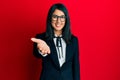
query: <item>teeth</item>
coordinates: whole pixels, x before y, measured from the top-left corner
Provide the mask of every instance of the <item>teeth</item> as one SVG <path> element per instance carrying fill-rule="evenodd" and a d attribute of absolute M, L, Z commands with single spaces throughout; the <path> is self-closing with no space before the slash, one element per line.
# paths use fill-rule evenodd
<path fill-rule="evenodd" d="M 56 24 L 55 23 L 56 27 L 60 27 L 60 24 Z"/>
<path fill-rule="evenodd" d="M 60 24 L 56 24 L 56 26 L 60 26 Z"/>
<path fill-rule="evenodd" d="M 57 25 L 55 26 L 59 26 L 61 25 Z"/>

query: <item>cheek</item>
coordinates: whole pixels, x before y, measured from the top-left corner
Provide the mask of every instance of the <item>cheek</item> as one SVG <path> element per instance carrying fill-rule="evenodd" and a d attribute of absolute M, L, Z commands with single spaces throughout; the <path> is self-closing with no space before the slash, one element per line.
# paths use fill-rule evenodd
<path fill-rule="evenodd" d="M 55 25 L 55 22 L 51 22 L 51 24 L 54 28 Z"/>
<path fill-rule="evenodd" d="M 65 26 L 65 22 L 61 24 L 63 25 L 64 26 Z"/>
<path fill-rule="evenodd" d="M 55 26 L 57 23 L 53 21 L 51 23 L 52 27 L 56 27 Z M 65 26 L 65 22 L 61 22 L 63 23 L 60 23 L 61 27 L 64 27 Z"/>

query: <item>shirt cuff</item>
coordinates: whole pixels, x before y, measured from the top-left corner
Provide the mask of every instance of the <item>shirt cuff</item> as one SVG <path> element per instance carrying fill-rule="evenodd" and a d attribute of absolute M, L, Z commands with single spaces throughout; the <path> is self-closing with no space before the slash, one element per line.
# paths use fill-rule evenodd
<path fill-rule="evenodd" d="M 44 57 L 48 55 L 49 54 L 41 54 L 43 53 L 39 50 L 37 51 Z"/>

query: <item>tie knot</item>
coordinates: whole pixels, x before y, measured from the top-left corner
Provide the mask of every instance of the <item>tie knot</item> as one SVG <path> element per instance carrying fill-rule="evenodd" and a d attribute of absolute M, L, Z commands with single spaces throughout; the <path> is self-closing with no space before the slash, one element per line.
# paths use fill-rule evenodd
<path fill-rule="evenodd" d="M 54 38 L 62 38 L 62 34 L 60 35 L 54 34 Z"/>
<path fill-rule="evenodd" d="M 56 38 L 56 45 L 58 52 L 58 56 L 59 58 L 63 57 L 63 53 L 62 44 L 62 40 L 61 42 L 62 35 L 59 36 L 55 35 L 54 38 Z M 60 52 L 59 48 L 60 49 L 61 46 L 61 54 Z"/>
<path fill-rule="evenodd" d="M 63 37 L 61 36 L 54 36 L 54 38 L 58 38 L 59 39 Z"/>
<path fill-rule="evenodd" d="M 63 37 L 58 37 L 60 36 L 56 37 L 56 45 L 57 47 L 61 47 L 62 46 L 61 39 Z"/>
<path fill-rule="evenodd" d="M 59 36 L 55 38 L 58 38 L 56 39 L 60 41 L 62 37 Z"/>

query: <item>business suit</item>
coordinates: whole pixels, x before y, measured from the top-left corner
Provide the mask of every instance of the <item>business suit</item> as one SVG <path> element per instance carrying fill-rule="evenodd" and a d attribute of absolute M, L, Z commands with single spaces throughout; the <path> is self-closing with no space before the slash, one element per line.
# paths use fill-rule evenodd
<path fill-rule="evenodd" d="M 58 60 L 57 53 L 53 40 L 49 40 L 45 38 L 45 33 L 41 33 L 43 34 L 38 34 L 36 37 L 36 38 L 44 40 L 50 48 L 51 52 L 50 54 L 44 57 L 39 53 L 37 48 L 37 44 L 35 42 L 34 45 L 33 54 L 38 58 L 42 58 L 42 72 L 40 78 L 40 80 L 80 80 L 80 74 L 79 70 L 80 72 L 79 65 L 79 54 L 78 45 L 78 41 L 76 37 L 72 35 L 72 39 L 70 44 L 67 44 L 66 49 L 66 57 L 65 62 L 62 66 L 62 67 L 59 66 L 59 62 Z"/>

